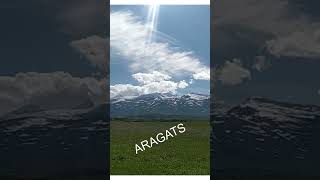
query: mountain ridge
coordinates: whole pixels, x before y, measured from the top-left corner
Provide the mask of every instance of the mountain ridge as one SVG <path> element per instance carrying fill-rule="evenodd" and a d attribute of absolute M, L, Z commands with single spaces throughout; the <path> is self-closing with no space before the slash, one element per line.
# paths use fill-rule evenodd
<path fill-rule="evenodd" d="M 156 114 L 160 117 L 171 116 L 175 116 L 188 117 L 186 116 L 195 117 L 205 117 L 209 118 L 209 112 L 210 96 L 201 94 L 192 93 L 180 95 L 173 94 L 167 93 L 154 93 L 152 94 L 147 94 L 135 97 L 131 97 L 127 98 L 119 97 L 111 99 L 111 104 L 110 108 L 111 113 L 111 117 L 143 117 L 147 118 L 150 117 L 150 113 L 153 117 L 157 117 Z"/>

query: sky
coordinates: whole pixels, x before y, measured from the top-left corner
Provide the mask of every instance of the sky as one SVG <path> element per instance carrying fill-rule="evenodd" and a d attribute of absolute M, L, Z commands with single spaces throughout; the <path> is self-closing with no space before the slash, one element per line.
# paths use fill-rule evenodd
<path fill-rule="evenodd" d="M 158 19 L 158 30 L 168 39 L 175 44 L 182 51 L 190 51 L 206 66 L 211 65 L 217 69 L 215 73 L 211 73 L 211 84 L 216 87 L 215 96 L 219 99 L 228 103 L 236 104 L 251 96 L 259 96 L 281 101 L 308 104 L 320 104 L 320 51 L 319 45 L 320 13 L 318 9 L 320 2 L 316 0 L 258 0 L 245 0 L 241 1 L 225 0 L 215 2 L 213 8 L 212 29 L 213 45 L 211 49 L 213 56 L 210 64 L 208 59 L 209 29 L 209 10 L 204 7 L 161 7 Z M 65 105 L 76 106 L 90 98 L 103 99 L 109 95 L 106 87 L 109 83 L 108 77 L 104 80 L 102 74 L 110 74 L 102 67 L 110 61 L 104 58 L 105 48 L 109 38 L 109 18 L 103 1 L 71 0 L 52 0 L 11 1 L 7 0 L 0 3 L 0 19 L 3 24 L 0 29 L 0 49 L 1 55 L 0 78 L 0 113 L 12 110 L 30 102 L 52 107 Z M 121 62 L 129 62 L 123 57 L 117 56 L 118 60 L 114 62 L 113 55 L 111 61 L 111 84 L 127 84 L 140 85 L 131 75 L 140 72 L 131 70 L 128 65 L 115 64 Z M 209 85 L 208 80 L 194 80 L 193 85 L 189 84 L 193 71 L 182 77 L 172 76 L 172 81 L 177 82 L 185 80 L 189 85 L 176 91 L 181 93 L 194 92 L 203 92 Z M 111 10 L 121 10 L 132 11 L 143 19 L 147 11 L 143 6 L 117 7 L 113 6 Z M 113 71 L 115 65 L 118 71 Z"/>
<path fill-rule="evenodd" d="M 71 108 L 92 100 L 95 104 L 105 102 L 109 92 L 107 91 L 108 81 L 104 74 L 108 74 L 103 67 L 109 61 L 105 57 L 105 48 L 108 43 L 109 29 L 109 19 L 105 7 L 105 1 L 69 0 L 46 0 L 15 1 L 5 0 L 0 2 L 0 19 L 2 23 L 0 30 L 0 51 L 1 55 L 0 78 L 0 116 L 16 109 L 30 104 L 44 108 L 52 109 Z"/>
<path fill-rule="evenodd" d="M 210 10 L 209 6 L 180 6 L 162 5 L 156 8 L 154 21 L 148 16 L 150 9 L 156 7 L 139 5 L 135 6 L 111 6 L 110 23 L 110 42 L 111 50 L 110 71 L 111 97 L 119 96 L 134 96 L 152 93 L 174 93 L 178 94 L 193 93 L 210 94 L 210 78 Z"/>
<path fill-rule="evenodd" d="M 82 77 L 90 75 L 95 71 L 95 66 L 90 66 L 90 62 L 86 60 L 84 55 L 80 58 L 80 54 L 74 47 L 70 46 L 71 42 L 96 35 L 104 38 L 108 35 L 109 24 L 103 4 L 103 2 L 89 2 L 85 0 L 71 0 L 67 1 L 61 0 L 54 1 L 52 0 L 40 1 L 34 0 L 27 2 L 20 2 L 7 0 L 1 2 L 0 18 L 3 25 L 0 31 L 1 43 L 0 41 L 1 58 L 0 75 L 13 75 L 24 72 L 51 72 L 62 71 L 67 72 L 73 75 Z"/>
<path fill-rule="evenodd" d="M 239 104 L 249 97 L 256 96 L 267 98 L 278 101 L 306 104 L 320 104 L 320 60 L 320 13 L 316 10 L 320 2 L 315 0 L 308 1 L 296 0 L 245 0 L 241 1 L 226 0 L 222 1 L 218 1 L 214 4 L 212 21 L 214 36 L 212 50 L 213 48 L 213 55 L 212 62 L 216 69 L 211 78 L 217 80 L 214 84 L 215 88 L 215 98 L 229 104 Z"/>

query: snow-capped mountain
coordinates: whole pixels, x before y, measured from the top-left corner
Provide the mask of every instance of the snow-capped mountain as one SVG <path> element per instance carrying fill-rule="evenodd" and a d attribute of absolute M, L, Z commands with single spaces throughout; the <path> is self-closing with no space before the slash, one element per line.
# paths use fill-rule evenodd
<path fill-rule="evenodd" d="M 87 100 L 76 107 L 68 109 L 47 109 L 32 105 L 23 106 L 16 110 L 1 117 L 0 120 L 0 153 L 2 154 L 0 163 L 1 167 L 17 169 L 27 169 L 26 174 L 39 174 L 39 172 L 46 174 L 53 174 L 67 172 L 79 172 L 77 171 L 92 173 L 90 169 L 100 169 L 107 160 L 106 154 L 107 150 L 109 124 L 107 111 L 108 107 L 107 103 L 91 107 L 92 103 Z"/>
<path fill-rule="evenodd" d="M 222 115 L 213 117 L 213 150 L 216 154 L 216 163 L 221 167 L 230 165 L 232 160 L 235 167 L 249 167 L 275 169 L 284 169 L 284 164 L 288 170 L 296 168 L 300 170 L 308 170 L 313 168 L 309 166 L 313 164 L 318 164 L 320 157 L 318 152 L 320 148 L 319 140 L 320 136 L 320 107 L 315 105 L 306 105 L 286 103 L 258 97 L 252 97 L 247 99 L 242 103 L 231 108 Z M 237 165 L 237 162 L 242 162 L 242 165 Z"/>
<path fill-rule="evenodd" d="M 153 116 L 157 117 L 168 116 L 181 116 L 204 117 L 209 117 L 209 107 L 210 102 L 209 95 L 205 95 L 192 93 L 183 95 L 178 95 L 167 93 L 156 93 L 152 94 L 148 94 L 135 97 L 116 97 L 111 99 L 111 117 L 128 117 L 132 116 L 147 117 Z"/>

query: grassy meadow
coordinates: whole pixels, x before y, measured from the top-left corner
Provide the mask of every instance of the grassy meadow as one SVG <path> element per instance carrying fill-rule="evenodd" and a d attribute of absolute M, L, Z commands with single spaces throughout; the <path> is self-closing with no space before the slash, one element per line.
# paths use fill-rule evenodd
<path fill-rule="evenodd" d="M 210 135 L 210 126 L 208 120 L 169 121 L 150 120 L 146 121 L 116 120 L 111 121 L 110 135 L 111 141 L 110 146 L 111 150 L 110 155 L 111 158 L 110 165 L 112 175 L 209 175 L 210 171 L 210 143 L 209 139 Z M 151 148 L 146 148 L 146 150 L 136 155 L 135 152 L 135 144 L 140 145 L 140 141 L 154 137 L 161 132 L 163 133 L 170 128 L 182 122 L 187 131 L 181 134 L 179 132 L 176 137 L 170 138 L 166 141 L 155 145 Z"/>

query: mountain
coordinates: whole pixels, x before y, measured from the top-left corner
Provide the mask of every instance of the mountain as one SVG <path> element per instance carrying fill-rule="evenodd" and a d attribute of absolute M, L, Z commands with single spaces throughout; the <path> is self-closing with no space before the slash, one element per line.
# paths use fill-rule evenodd
<path fill-rule="evenodd" d="M 230 107 L 220 101 L 216 101 L 212 106 L 213 113 L 211 114 L 212 128 L 212 146 L 214 172 L 222 172 L 229 175 L 243 174 L 247 175 L 282 174 L 290 175 L 294 172 L 298 174 L 319 175 L 318 170 L 320 166 L 320 106 L 314 105 L 288 103 L 259 97 L 249 97 L 240 104 Z M 78 106 L 67 109 L 44 109 L 34 105 L 26 105 L 0 118 L 0 152 L 2 156 L 0 164 L 9 168 L 16 166 L 11 162 L 33 162 L 33 167 L 28 164 L 19 163 L 20 168 L 28 167 L 30 172 L 49 171 L 59 165 L 61 172 L 71 168 L 76 171 L 83 168 L 89 168 L 97 163 L 97 167 L 106 162 L 106 146 L 108 142 L 108 131 L 109 125 L 107 112 L 109 104 L 95 105 L 89 101 L 85 101 Z M 111 100 L 111 115 L 127 116 L 131 114 L 143 117 L 204 117 L 209 115 L 209 96 L 198 94 L 175 95 L 171 94 L 149 94 L 136 97 L 116 97 Z M 75 167 L 74 164 L 88 165 L 88 167 Z"/>
<path fill-rule="evenodd" d="M 0 167 L 5 168 L 10 172 L 22 169 L 24 174 L 18 173 L 13 173 L 18 177 L 30 176 L 34 175 L 43 176 L 50 174 L 56 175 L 57 174 L 64 176 L 64 173 L 74 173 L 76 174 L 91 173 L 105 174 L 104 163 L 108 161 L 107 156 L 109 139 L 108 141 L 109 118 L 107 112 L 108 104 L 94 105 L 90 101 L 86 101 L 75 108 L 65 109 L 45 109 L 32 105 L 26 105 L 0 118 L 0 152 L 1 156 Z M 16 178 L 20 180 L 25 178 Z"/>
<path fill-rule="evenodd" d="M 222 115 L 212 117 L 213 125 L 213 151 L 216 155 L 216 167 L 222 168 L 247 168 L 249 172 L 253 167 L 263 169 L 277 169 L 283 172 L 290 171 L 314 173 L 315 167 L 319 167 L 320 153 L 320 146 L 319 142 L 320 134 L 320 107 L 315 105 L 305 105 L 281 102 L 259 97 L 250 97 L 242 103 L 231 108 Z"/>
<path fill-rule="evenodd" d="M 205 95 L 192 93 L 183 95 L 176 95 L 168 93 L 156 93 L 152 94 L 148 94 L 135 97 L 116 97 L 111 99 L 111 109 L 110 109 L 112 117 L 138 117 L 151 118 L 174 117 L 209 117 L 210 103 L 209 95 Z"/>

